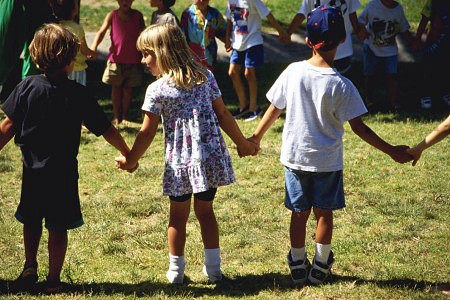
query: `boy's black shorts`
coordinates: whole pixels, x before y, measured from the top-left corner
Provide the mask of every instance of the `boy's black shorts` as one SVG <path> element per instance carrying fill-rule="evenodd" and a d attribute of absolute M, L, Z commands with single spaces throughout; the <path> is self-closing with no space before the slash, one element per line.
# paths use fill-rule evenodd
<path fill-rule="evenodd" d="M 50 230 L 62 231 L 78 227 L 84 223 L 81 212 L 78 190 L 78 173 L 76 169 L 72 170 L 38 169 L 30 169 L 24 167 L 23 172 L 21 198 L 15 216 L 20 222 L 27 225 L 38 226 L 42 226 L 42 219 L 45 219 L 45 227 Z"/>

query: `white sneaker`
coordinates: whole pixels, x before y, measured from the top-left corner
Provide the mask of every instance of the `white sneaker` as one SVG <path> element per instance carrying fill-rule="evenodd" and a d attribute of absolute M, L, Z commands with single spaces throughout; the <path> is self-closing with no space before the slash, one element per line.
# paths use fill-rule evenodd
<path fill-rule="evenodd" d="M 217 282 L 222 280 L 222 273 L 220 269 L 220 265 L 218 266 L 211 266 L 207 267 L 206 265 L 203 265 L 203 274 L 208 277 L 209 281 L 213 283 Z"/>
<path fill-rule="evenodd" d="M 446 106 L 450 106 L 450 94 L 446 94 L 448 95 L 444 95 L 442 99 L 443 99 L 444 103 L 448 105 Z"/>
<path fill-rule="evenodd" d="M 431 97 L 427 96 L 425 97 L 424 97 L 420 99 L 421 107 L 424 109 L 430 109 L 432 106 L 432 102 Z"/>

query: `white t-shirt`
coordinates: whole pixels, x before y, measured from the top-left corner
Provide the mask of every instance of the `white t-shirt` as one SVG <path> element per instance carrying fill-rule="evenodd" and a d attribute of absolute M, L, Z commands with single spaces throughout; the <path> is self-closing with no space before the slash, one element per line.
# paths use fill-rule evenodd
<path fill-rule="evenodd" d="M 342 76 L 334 68 L 322 68 L 316 67 L 305 61 L 290 64 L 275 82 L 266 95 L 269 101 L 278 109 L 286 109 L 286 117 L 282 137 L 282 143 L 280 160 L 283 165 L 293 169 L 315 172 L 328 172 L 343 170 L 343 144 L 342 139 L 344 132 L 343 124 L 347 121 L 368 112 L 356 88 L 350 80 Z"/>
<path fill-rule="evenodd" d="M 259 0 L 229 0 L 225 14 L 226 18 L 231 21 L 233 25 L 232 32 L 232 48 L 238 51 L 243 51 L 251 47 L 258 45 L 263 44 L 263 39 L 260 31 L 262 19 L 268 16 L 271 11 Z"/>
<path fill-rule="evenodd" d="M 367 4 L 367 5 L 357 20 L 366 26 L 367 31 L 370 33 L 369 39 L 365 41 L 376 56 L 383 57 L 393 56 L 398 54 L 398 47 L 395 38 L 397 34 L 409 30 L 410 26 L 407 20 L 402 6 L 399 4 L 394 8 L 389 8 L 383 5 L 380 0 L 373 0 Z"/>
<path fill-rule="evenodd" d="M 353 54 L 352 41 L 351 37 L 352 29 L 352 25 L 350 20 L 349 15 L 357 11 L 357 9 L 361 7 L 361 4 L 359 0 L 321 0 L 320 3 L 322 5 L 327 5 L 334 6 L 341 9 L 343 15 L 346 33 L 347 33 L 345 42 L 338 46 L 336 55 L 334 60 L 336 60 L 350 56 Z M 298 13 L 304 15 L 306 19 L 309 12 L 311 12 L 315 7 L 316 0 L 303 0 L 303 1 L 299 10 Z"/>

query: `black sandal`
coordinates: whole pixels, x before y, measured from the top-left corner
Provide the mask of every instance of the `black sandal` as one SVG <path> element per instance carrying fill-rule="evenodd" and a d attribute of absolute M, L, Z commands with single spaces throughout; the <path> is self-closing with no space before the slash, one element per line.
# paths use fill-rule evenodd
<path fill-rule="evenodd" d="M 47 281 L 45 282 L 44 289 L 44 293 L 48 295 L 57 294 L 62 293 L 67 290 L 68 286 L 67 287 L 67 283 L 62 282 L 59 280 L 55 282 L 52 282 L 48 281 L 48 277 L 47 276 Z"/>
<path fill-rule="evenodd" d="M 38 265 L 36 261 L 32 263 L 24 266 L 24 267 L 21 273 L 18 277 L 13 283 L 14 288 L 17 289 L 21 290 L 25 290 L 29 289 L 34 286 L 38 279 L 37 271 Z"/>

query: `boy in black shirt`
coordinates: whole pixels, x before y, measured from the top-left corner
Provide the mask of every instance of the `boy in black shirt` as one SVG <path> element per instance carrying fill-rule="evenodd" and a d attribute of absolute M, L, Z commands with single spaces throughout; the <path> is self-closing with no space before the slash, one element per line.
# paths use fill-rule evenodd
<path fill-rule="evenodd" d="M 15 216 L 23 225 L 25 253 L 25 262 L 23 271 L 15 282 L 18 288 L 29 288 L 38 280 L 36 256 L 42 231 L 42 219 L 45 219 L 45 226 L 48 230 L 49 270 L 46 286 L 46 292 L 51 293 L 61 291 L 60 275 L 67 248 L 67 230 L 80 227 L 83 223 L 78 192 L 78 174 L 77 157 L 80 140 L 82 122 L 94 135 L 101 135 L 124 155 L 129 152 L 129 148 L 118 131 L 107 118 L 98 103 L 94 100 L 85 87 L 67 78 L 74 66 L 74 59 L 79 47 L 79 42 L 76 36 L 69 31 L 56 24 L 47 24 L 37 31 L 29 48 L 32 59 L 45 74 L 26 77 L 15 89 L 1 107 L 7 116 L 0 125 L 0 150 L 14 135 L 16 144 L 22 149 L 23 171 L 21 198 Z"/>

